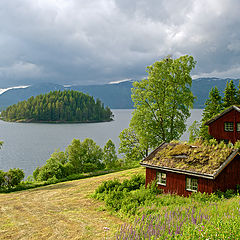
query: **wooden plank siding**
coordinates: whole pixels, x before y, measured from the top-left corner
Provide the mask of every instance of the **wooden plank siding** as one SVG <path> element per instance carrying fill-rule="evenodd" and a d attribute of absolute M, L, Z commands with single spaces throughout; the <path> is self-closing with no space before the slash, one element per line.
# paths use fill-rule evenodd
<path fill-rule="evenodd" d="M 225 191 L 228 189 L 235 189 L 236 191 L 236 185 L 239 184 L 240 186 L 240 157 L 238 154 L 229 164 L 229 165 L 225 167 L 223 171 L 217 176 L 214 182 L 214 183 L 213 191 L 222 190 L 220 191 Z"/>
<path fill-rule="evenodd" d="M 240 139 L 240 132 L 237 131 L 237 122 L 239 122 L 240 124 L 240 113 L 234 109 L 229 112 L 225 114 L 211 123 L 209 125 L 209 134 L 219 141 L 222 140 L 228 140 L 234 143 L 238 140 L 236 139 Z M 234 131 L 230 132 L 224 130 L 224 123 L 227 122 L 233 122 L 234 124 Z"/>
<path fill-rule="evenodd" d="M 167 177 L 166 179 L 166 186 L 158 185 L 158 188 L 163 190 L 164 193 L 178 194 L 179 195 L 188 196 L 193 192 L 191 191 L 186 190 L 186 177 L 192 177 L 187 175 L 178 173 L 169 172 L 165 172 Z M 209 179 L 201 178 L 197 178 L 198 180 L 198 191 L 201 192 L 212 193 L 214 184 L 213 185 L 213 180 Z M 148 168 L 146 166 L 146 186 L 153 181 L 155 181 L 157 173 L 159 170 Z"/>
<path fill-rule="evenodd" d="M 215 179 L 211 179 L 196 177 L 198 180 L 198 191 L 204 193 L 212 193 L 218 190 L 222 191 L 226 191 L 228 189 L 232 189 L 236 190 L 236 185 L 239 184 L 240 186 L 240 157 L 238 154 L 223 170 Z M 188 196 L 193 192 L 186 190 L 186 177 L 192 177 L 185 174 L 171 172 L 161 171 L 166 173 L 167 178 L 166 179 L 166 186 L 158 185 L 158 188 L 163 190 L 164 193 L 172 193 L 185 196 Z M 161 170 L 158 170 L 146 167 L 146 186 L 151 182 L 156 180 L 157 172 Z"/>

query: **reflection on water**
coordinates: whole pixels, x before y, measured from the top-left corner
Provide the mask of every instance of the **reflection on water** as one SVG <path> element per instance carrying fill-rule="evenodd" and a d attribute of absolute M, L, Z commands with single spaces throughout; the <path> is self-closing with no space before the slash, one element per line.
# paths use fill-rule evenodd
<path fill-rule="evenodd" d="M 108 140 L 108 139 L 112 139 L 117 148 L 119 144 L 118 136 L 123 129 L 128 127 L 131 117 L 132 110 L 126 109 L 122 109 L 118 110 L 112 110 L 116 119 L 112 122 L 83 124 L 54 124 L 32 123 L 11 123 L 0 121 L 0 140 L 4 141 L 4 145 L 0 151 L 0 169 L 7 170 L 10 168 L 20 168 L 24 170 L 26 176 L 30 175 L 37 166 L 43 165 L 53 152 L 56 149 L 64 150 L 71 142 L 73 138 L 81 139 L 82 140 L 86 138 L 91 138 L 99 145 L 103 147 Z M 201 118 L 202 110 L 197 109 L 193 109 L 191 117 L 187 120 L 187 126 L 191 125 L 194 120 L 200 120 Z M 188 134 L 186 133 L 182 136 L 181 140 L 188 140 Z"/>

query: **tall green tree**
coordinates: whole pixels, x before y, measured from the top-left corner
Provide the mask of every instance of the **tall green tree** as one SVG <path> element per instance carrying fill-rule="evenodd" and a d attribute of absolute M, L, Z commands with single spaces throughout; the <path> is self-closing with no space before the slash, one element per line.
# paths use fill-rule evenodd
<path fill-rule="evenodd" d="M 217 87 L 215 85 L 214 89 L 213 87 L 209 93 L 209 98 L 206 100 L 205 105 L 203 112 L 201 123 L 199 134 L 199 136 L 203 138 L 204 139 L 210 139 L 211 137 L 208 133 L 208 126 L 205 125 L 205 122 L 211 119 L 214 115 L 218 114 L 224 109 L 224 105 L 219 91 Z"/>
<path fill-rule="evenodd" d="M 239 82 L 237 93 L 236 95 L 237 99 L 237 104 L 240 105 L 240 79 Z"/>
<path fill-rule="evenodd" d="M 189 135 L 189 143 L 193 143 L 198 137 L 199 139 L 200 129 L 200 124 L 199 122 L 195 120 L 192 124 L 188 129 Z"/>
<path fill-rule="evenodd" d="M 215 85 L 214 89 L 213 87 L 209 93 L 209 97 L 206 101 L 205 103 L 205 107 L 203 111 L 202 123 L 210 119 L 215 115 L 219 113 L 219 112 L 223 110 L 224 106 L 223 101 L 222 103 L 222 98 L 219 91 L 217 87 Z"/>
<path fill-rule="evenodd" d="M 116 168 L 117 162 L 117 157 L 116 153 L 115 146 L 111 139 L 110 138 L 104 147 L 103 152 L 103 162 L 105 165 L 107 169 L 112 169 Z"/>
<path fill-rule="evenodd" d="M 79 139 L 73 139 L 72 143 L 68 146 L 67 151 L 68 159 L 70 164 L 74 167 L 75 171 L 75 173 L 88 172 L 103 168 L 104 166 L 102 163 L 103 152 L 101 148 L 91 139 L 86 138 L 82 143 Z"/>
<path fill-rule="evenodd" d="M 227 82 L 226 89 L 225 87 L 223 101 L 223 106 L 226 108 L 236 104 L 238 104 L 237 95 L 237 89 L 235 87 L 233 80 L 229 81 L 231 82 Z"/>
<path fill-rule="evenodd" d="M 130 125 L 130 127 L 123 130 L 119 135 L 120 141 L 119 149 L 118 150 L 119 154 L 124 154 L 123 158 L 125 166 L 126 165 L 131 165 L 135 163 L 133 162 L 138 162 L 142 159 L 148 155 L 148 149 L 149 151 L 148 143 L 142 139 L 141 138 L 141 137 L 137 135 L 133 128 Z"/>
<path fill-rule="evenodd" d="M 191 70 L 194 68 L 196 63 L 192 56 L 185 55 L 176 59 L 168 58 L 156 62 L 151 66 L 147 67 L 148 78 L 133 83 L 132 98 L 136 109 L 134 110 L 130 125 L 138 136 L 140 136 L 144 143 L 148 145 L 149 148 L 154 148 L 164 141 L 168 142 L 174 139 L 179 139 L 182 134 L 186 129 L 186 120 L 190 115 L 190 109 L 193 105 L 194 97 L 191 91 L 192 79 L 190 75 Z"/>

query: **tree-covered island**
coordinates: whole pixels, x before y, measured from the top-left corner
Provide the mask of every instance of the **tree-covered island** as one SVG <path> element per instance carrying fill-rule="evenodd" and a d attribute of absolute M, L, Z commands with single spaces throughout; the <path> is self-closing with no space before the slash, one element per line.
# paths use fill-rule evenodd
<path fill-rule="evenodd" d="M 54 91 L 46 94 L 42 94 L 35 97 L 31 97 L 27 100 L 19 102 L 16 104 L 10 106 L 4 111 L 2 111 L 1 116 L 2 120 L 6 121 L 21 122 L 93 122 L 112 121 L 113 115 L 109 107 L 104 107 L 104 104 L 98 99 L 95 101 L 93 97 L 78 91 L 69 90 L 67 91 Z"/>

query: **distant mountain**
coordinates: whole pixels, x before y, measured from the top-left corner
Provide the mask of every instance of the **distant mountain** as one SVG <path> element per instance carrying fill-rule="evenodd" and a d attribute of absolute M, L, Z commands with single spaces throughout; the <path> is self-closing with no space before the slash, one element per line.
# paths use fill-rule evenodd
<path fill-rule="evenodd" d="M 114 84 L 94 85 L 82 86 L 74 86 L 70 87 L 71 89 L 80 91 L 84 93 L 87 93 L 95 98 L 99 98 L 104 104 L 108 106 L 112 109 L 129 109 L 133 108 L 133 104 L 131 99 L 131 95 L 132 81 L 124 81 L 126 82 L 122 82 Z"/>
<path fill-rule="evenodd" d="M 239 84 L 239 79 L 233 79 L 225 78 L 227 79 L 211 78 L 199 78 L 194 80 L 193 79 L 192 87 L 192 91 L 193 93 L 197 98 L 194 104 L 194 108 L 204 108 L 206 99 L 208 98 L 211 88 L 217 86 L 217 87 L 223 97 L 223 92 L 226 86 L 227 81 L 233 80 L 236 88 L 238 88 Z"/>
<path fill-rule="evenodd" d="M 26 100 L 32 96 L 34 96 L 34 97 L 40 94 L 47 93 L 51 91 L 59 90 L 63 90 L 65 89 L 64 86 L 56 84 L 48 83 L 37 83 L 39 84 L 35 84 L 26 88 L 24 88 L 12 89 L 5 92 L 0 95 L 0 110 L 5 108 L 10 105 L 18 103 L 20 101 Z"/>
<path fill-rule="evenodd" d="M 19 101 L 25 100 L 32 96 L 36 96 L 42 93 L 47 93 L 51 91 L 71 89 L 80 91 L 84 93 L 87 93 L 95 98 L 99 98 L 104 104 L 112 109 L 128 109 L 133 108 L 133 104 L 131 99 L 131 95 L 132 81 L 124 81 L 119 83 L 111 84 L 95 85 L 77 86 L 63 87 L 65 86 L 49 83 L 43 83 L 35 84 L 29 87 L 22 89 L 12 89 L 7 91 L 0 95 L 0 110 Z M 204 104 L 207 98 L 208 98 L 209 92 L 212 87 L 217 86 L 221 93 L 222 93 L 225 88 L 226 84 L 225 83 L 231 79 L 208 78 L 199 78 L 194 80 L 193 79 L 192 90 L 193 94 L 197 97 L 197 99 L 194 104 L 194 108 L 204 108 Z M 239 79 L 233 79 L 236 87 L 238 87 L 239 83 Z"/>

